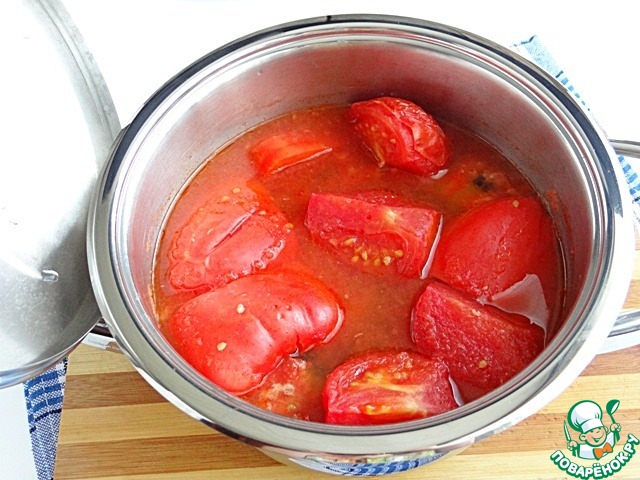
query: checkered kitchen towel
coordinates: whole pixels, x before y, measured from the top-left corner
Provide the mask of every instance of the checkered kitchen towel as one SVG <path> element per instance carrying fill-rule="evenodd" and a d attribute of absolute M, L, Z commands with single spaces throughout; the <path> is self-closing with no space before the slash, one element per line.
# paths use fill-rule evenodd
<path fill-rule="evenodd" d="M 66 369 L 66 361 L 61 362 L 48 371 L 24 384 L 24 389 L 27 408 L 34 460 L 39 480 L 51 480 L 53 476 L 57 449 L 57 443 L 64 393 Z M 524 57 L 536 63 L 563 84 L 574 97 L 586 107 L 584 101 L 569 80 L 565 73 L 556 63 L 536 35 L 526 40 L 512 44 L 511 48 Z M 636 206 L 640 205 L 640 179 L 625 156 L 618 156 L 626 177 L 631 195 Z"/>
<path fill-rule="evenodd" d="M 525 40 L 510 45 L 510 48 L 522 56 L 532 61 L 542 68 L 549 74 L 558 80 L 575 98 L 584 107 L 589 110 L 584 100 L 572 84 L 564 71 L 556 62 L 545 47 L 538 36 L 535 35 Z M 618 159 L 620 163 L 632 198 L 636 222 L 640 222 L 640 178 L 636 172 L 636 169 L 640 168 L 640 159 L 632 158 L 628 158 L 623 155 L 618 155 Z"/>
<path fill-rule="evenodd" d="M 34 463 L 39 480 L 53 480 L 58 437 L 63 401 L 67 367 L 66 358 L 44 373 L 24 383 L 24 390 Z"/>

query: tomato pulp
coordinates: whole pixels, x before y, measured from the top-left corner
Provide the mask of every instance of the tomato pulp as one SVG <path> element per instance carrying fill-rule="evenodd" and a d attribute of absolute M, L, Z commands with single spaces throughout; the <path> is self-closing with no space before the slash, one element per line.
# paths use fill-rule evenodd
<path fill-rule="evenodd" d="M 201 374 L 245 400 L 273 412 L 311 421 L 363 424 L 412 420 L 451 409 L 450 386 L 440 382 L 445 376 L 461 390 L 458 402 L 473 400 L 506 381 L 539 353 L 544 341 L 553 335 L 560 317 L 563 284 L 561 256 L 543 200 L 510 162 L 484 141 L 449 124 L 430 119 L 420 128 L 415 127 L 412 104 L 396 114 L 402 125 L 396 140 L 372 141 L 358 122 L 363 114 L 367 123 L 376 121 L 367 104 L 355 111 L 349 106 L 324 106 L 293 112 L 248 131 L 208 159 L 177 200 L 166 222 L 156 258 L 153 286 L 160 328 L 170 342 Z M 349 367 L 361 361 L 372 368 L 362 389 L 350 390 Z M 491 338 L 497 325 L 518 338 L 519 327 L 530 333 L 532 346 Z M 252 326 L 232 323 L 239 318 L 246 319 L 249 305 L 263 309 Z M 458 348 L 448 348 L 458 329 L 470 337 Z M 537 325 L 531 323 L 531 302 L 520 306 L 521 297 L 534 298 Z M 236 348 L 235 363 L 216 363 L 223 352 L 231 353 Z M 394 128 L 393 114 L 383 110 L 384 129 Z M 224 329 L 238 333 L 234 347 L 223 337 Z M 500 214 L 515 203 L 524 207 L 514 216 Z M 490 362 L 517 363 L 517 368 L 488 367 Z M 348 410 L 349 398 L 357 398 L 363 408 Z M 421 381 L 438 381 L 438 388 L 424 389 Z M 487 375 L 474 384 L 474 368 Z M 277 278 L 282 288 L 273 286 L 269 278 Z M 506 259 L 495 271 L 499 254 Z M 410 392 L 413 397 L 397 396 L 398 391 Z M 277 323 L 283 318 L 296 318 L 295 322 Z M 385 109 L 398 103 L 384 100 Z M 479 356 L 464 349 L 482 350 Z M 536 239 L 543 234 L 543 249 Z M 328 411 L 327 398 L 335 408 Z"/>

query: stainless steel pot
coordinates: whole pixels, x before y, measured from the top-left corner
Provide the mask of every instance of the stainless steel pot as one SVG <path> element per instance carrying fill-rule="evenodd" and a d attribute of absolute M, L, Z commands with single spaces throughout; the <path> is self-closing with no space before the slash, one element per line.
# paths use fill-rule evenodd
<path fill-rule="evenodd" d="M 88 237 L 90 268 L 97 301 L 115 339 L 144 377 L 171 402 L 198 420 L 253 445 L 280 460 L 338 474 L 378 474 L 410 469 L 452 454 L 482 438 L 498 433 L 540 409 L 569 385 L 597 353 L 622 307 L 631 275 L 634 235 L 630 198 L 620 187 L 624 182 L 612 148 L 589 114 L 556 82 L 543 71 L 504 48 L 470 33 L 430 22 L 386 16 L 334 16 L 287 24 L 248 36 L 212 52 L 171 79 L 144 106 L 117 140 L 90 213 Z M 247 404 L 213 386 L 184 362 L 157 329 L 151 287 L 154 256 L 164 219 L 186 183 L 209 155 L 248 129 L 291 110 L 325 103 L 343 103 L 384 94 L 406 97 L 426 106 L 434 115 L 480 135 L 510 158 L 540 192 L 553 192 L 549 207 L 559 229 L 566 263 L 567 290 L 563 325 L 542 353 L 527 369 L 491 394 L 447 414 L 423 420 L 377 427 L 346 427 L 311 423 L 280 417 Z"/>

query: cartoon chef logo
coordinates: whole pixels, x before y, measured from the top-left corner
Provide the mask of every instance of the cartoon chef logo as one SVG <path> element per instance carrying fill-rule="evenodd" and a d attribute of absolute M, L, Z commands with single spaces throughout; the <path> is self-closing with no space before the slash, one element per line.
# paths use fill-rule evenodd
<path fill-rule="evenodd" d="M 564 433 L 567 448 L 572 453 L 569 457 L 561 450 L 557 450 L 552 453 L 549 458 L 560 470 L 573 477 L 583 480 L 598 480 L 608 478 L 621 470 L 632 460 L 640 444 L 640 440 L 630 432 L 621 442 L 621 425 L 615 421 L 613 416 L 620 404 L 620 400 L 610 400 L 606 405 L 604 411 L 596 402 L 589 400 L 582 400 L 571 407 L 564 422 Z"/>
<path fill-rule="evenodd" d="M 568 449 L 576 456 L 583 459 L 599 459 L 613 452 L 613 448 L 620 437 L 621 426 L 613 419 L 613 414 L 617 409 L 620 402 L 616 400 L 612 400 L 606 404 L 606 410 L 611 422 L 608 428 L 604 425 L 602 408 L 595 402 L 588 400 L 583 400 L 572 406 L 567 415 L 567 421 L 573 430 L 579 433 L 577 437 L 578 441 L 573 439 L 565 421 L 565 433 Z"/>

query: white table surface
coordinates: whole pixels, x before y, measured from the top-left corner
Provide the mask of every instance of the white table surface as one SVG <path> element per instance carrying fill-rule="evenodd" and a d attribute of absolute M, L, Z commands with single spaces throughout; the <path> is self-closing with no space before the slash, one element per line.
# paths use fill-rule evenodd
<path fill-rule="evenodd" d="M 103 74 L 114 101 L 122 125 L 126 125 L 149 96 L 174 74 L 201 56 L 235 38 L 283 22 L 315 16 L 343 13 L 379 13 L 417 17 L 462 28 L 504 45 L 538 34 L 580 92 L 600 125 L 610 138 L 640 141 L 640 94 L 638 90 L 638 60 L 640 56 L 640 37 L 637 15 L 630 10 L 635 2 L 615 1 L 585 3 L 569 1 L 506 2 L 484 1 L 414 1 L 334 0 L 311 2 L 240 0 L 63 0 Z M 3 433 L 0 437 L 0 480 L 35 480 L 35 470 L 32 464 L 24 403 L 21 386 L 0 390 L 0 417 Z"/>
<path fill-rule="evenodd" d="M 33 462 L 24 393 L 22 384 L 0 390 L 0 429 L 2 433 L 0 437 L 0 480 L 33 480 L 37 479 L 35 466 Z"/>
<path fill-rule="evenodd" d="M 123 125 L 128 123 L 142 103 L 163 83 L 188 64 L 222 44 L 254 31 L 288 21 L 337 13 L 378 13 L 416 17 L 447 24 L 470 31 L 504 45 L 538 34 L 578 88 L 600 124 L 611 138 L 640 140 L 640 94 L 638 89 L 640 48 L 640 30 L 634 2 L 615 0 L 590 2 L 537 0 L 526 2 L 439 0 L 327 0 L 323 1 L 243 0 L 115 0 L 107 1 L 63 0 L 89 46 L 107 82 Z"/>

